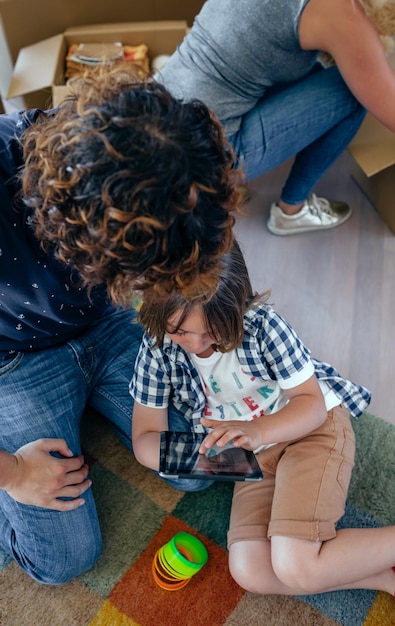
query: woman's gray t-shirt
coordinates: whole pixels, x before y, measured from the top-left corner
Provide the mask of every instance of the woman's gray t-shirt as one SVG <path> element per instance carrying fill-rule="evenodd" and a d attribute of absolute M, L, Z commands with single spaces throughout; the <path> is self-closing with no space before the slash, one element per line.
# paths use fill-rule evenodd
<path fill-rule="evenodd" d="M 299 45 L 298 29 L 300 16 L 309 0 L 207 0 L 195 20 L 192 28 L 164 68 L 155 76 L 175 97 L 185 100 L 198 99 L 204 102 L 220 119 L 228 136 L 238 130 L 242 116 L 250 110 L 269 88 L 274 87 L 300 79 L 311 70 L 317 59 L 318 51 L 303 51 Z"/>

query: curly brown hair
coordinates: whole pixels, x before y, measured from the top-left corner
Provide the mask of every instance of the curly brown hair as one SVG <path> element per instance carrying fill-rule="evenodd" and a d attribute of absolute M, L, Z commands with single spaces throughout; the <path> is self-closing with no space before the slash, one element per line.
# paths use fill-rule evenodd
<path fill-rule="evenodd" d="M 128 65 L 101 67 L 99 71 L 70 82 L 71 95 L 52 111 L 43 113 L 31 127 L 26 130 L 22 139 L 25 165 L 21 173 L 23 200 L 33 208 L 35 233 L 45 250 L 51 250 L 58 260 L 77 270 L 83 285 L 89 288 L 104 283 L 113 302 L 122 305 L 129 304 L 134 290 L 148 291 L 162 298 L 176 289 L 188 298 L 213 293 L 218 282 L 218 263 L 223 254 L 230 249 L 233 241 L 234 212 L 240 209 L 242 201 L 240 190 L 241 174 L 234 166 L 233 154 L 214 115 L 200 101 L 182 102 L 172 97 L 165 88 L 149 77 L 136 76 Z"/>
<path fill-rule="evenodd" d="M 138 314 L 138 320 L 144 328 L 148 336 L 154 340 L 154 347 L 162 344 L 168 325 L 168 321 L 175 313 L 179 314 L 176 326 L 171 329 L 171 333 L 176 333 L 182 326 L 188 316 L 196 306 L 200 306 L 205 323 L 207 329 L 213 337 L 218 337 L 218 343 L 213 345 L 214 350 L 222 352 L 229 352 L 241 345 L 244 335 L 244 315 L 247 310 L 257 303 L 263 304 L 267 302 L 271 294 L 270 290 L 260 293 L 253 290 L 248 271 L 243 254 L 238 243 L 235 239 L 230 250 L 222 256 L 220 267 L 220 277 L 216 293 L 209 298 L 203 298 L 191 300 L 185 298 L 180 292 L 174 291 L 165 301 L 149 302 L 143 301 Z"/>

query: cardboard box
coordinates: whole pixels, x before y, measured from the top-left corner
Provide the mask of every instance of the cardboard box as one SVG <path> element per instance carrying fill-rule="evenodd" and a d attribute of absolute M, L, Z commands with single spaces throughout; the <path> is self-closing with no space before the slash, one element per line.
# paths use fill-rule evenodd
<path fill-rule="evenodd" d="M 161 21 L 187 21 L 190 26 L 195 16 L 199 12 L 204 0 L 144 0 L 143 2 L 119 0 L 112 0 L 106 3 L 95 0 L 33 0 L 0 0 L 0 23 L 10 56 L 14 64 L 21 48 L 63 32 L 70 27 L 94 24 Z"/>
<path fill-rule="evenodd" d="M 390 229 L 395 235 L 395 134 L 383 126 L 368 113 L 359 131 L 349 146 L 349 151 L 353 156 L 355 163 L 352 169 L 352 176 L 370 200 Z"/>
<path fill-rule="evenodd" d="M 350 144 L 349 151 L 353 157 L 355 162 L 352 172 L 353 177 L 391 230 L 395 235 L 395 134 L 378 122 L 372 115 L 368 113 L 359 131 Z M 390 64 L 395 72 L 395 54 L 393 51 L 388 58 Z"/>
<path fill-rule="evenodd" d="M 45 108 L 59 102 L 64 96 L 67 91 L 64 74 L 66 53 L 72 43 L 122 42 L 122 44 L 137 45 L 144 43 L 148 46 L 148 55 L 151 61 L 155 57 L 161 54 L 171 54 L 182 40 L 186 33 L 188 27 L 186 21 L 160 21 L 129 23 L 117 23 L 92 25 L 69 28 L 64 32 L 21 49 L 18 56 L 7 94 L 7 99 L 18 102 L 18 108 L 36 107 Z"/>
<path fill-rule="evenodd" d="M 25 47 L 63 32 L 69 27 L 106 23 L 139 22 L 163 20 L 186 20 L 190 26 L 194 18 L 200 10 L 204 0 L 145 0 L 141 2 L 128 2 L 124 0 L 112 0 L 108 3 L 102 3 L 95 0 L 33 0 L 0 0 L 0 94 L 6 107 L 10 110 L 16 107 L 5 100 L 13 69 L 20 50 Z"/>

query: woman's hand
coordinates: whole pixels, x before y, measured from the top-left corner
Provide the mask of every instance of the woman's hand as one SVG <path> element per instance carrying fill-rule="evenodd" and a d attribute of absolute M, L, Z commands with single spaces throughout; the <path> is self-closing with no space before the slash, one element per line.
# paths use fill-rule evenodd
<path fill-rule="evenodd" d="M 75 509 L 84 504 L 84 499 L 79 497 L 90 487 L 91 481 L 87 479 L 88 467 L 84 462 L 83 456 L 73 457 L 64 439 L 41 439 L 24 445 L 11 456 L 9 478 L 4 488 L 11 497 L 20 503 L 37 506 L 60 511 L 67 511 Z M 59 453 L 63 458 L 59 458 L 50 453 Z M 71 500 L 62 500 L 58 498 L 71 498 Z"/>

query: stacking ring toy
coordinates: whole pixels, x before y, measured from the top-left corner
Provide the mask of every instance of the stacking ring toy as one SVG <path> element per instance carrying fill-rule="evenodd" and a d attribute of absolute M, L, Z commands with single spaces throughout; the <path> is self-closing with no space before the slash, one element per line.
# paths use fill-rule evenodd
<path fill-rule="evenodd" d="M 159 549 L 155 555 L 152 565 L 152 571 L 155 582 L 162 588 L 168 590 L 175 590 L 180 589 L 188 583 L 191 577 L 197 573 L 206 563 L 208 559 L 208 555 L 207 550 L 203 543 L 196 537 L 186 532 L 179 532 L 167 543 Z"/>

